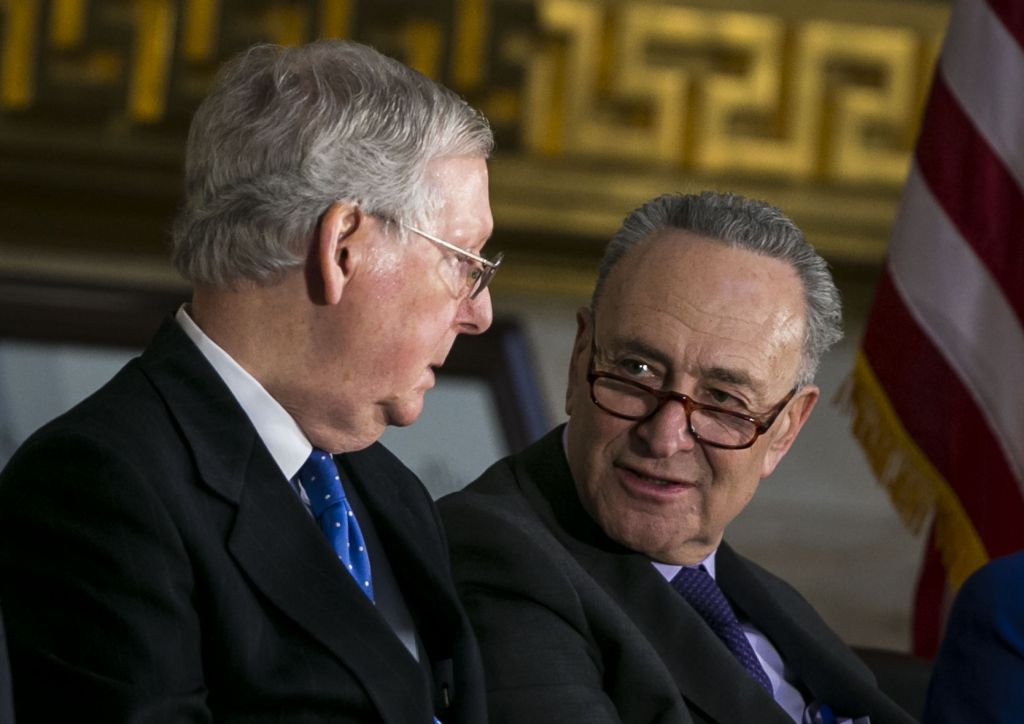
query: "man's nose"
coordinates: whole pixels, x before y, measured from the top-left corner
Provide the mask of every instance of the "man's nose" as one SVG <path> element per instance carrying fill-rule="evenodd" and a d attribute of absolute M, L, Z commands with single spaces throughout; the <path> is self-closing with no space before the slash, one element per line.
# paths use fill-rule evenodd
<path fill-rule="evenodd" d="M 460 304 L 457 321 L 460 333 L 477 335 L 485 331 L 491 326 L 493 319 L 493 312 L 489 287 L 485 289 L 475 298 L 466 297 Z"/>
<path fill-rule="evenodd" d="M 696 444 L 696 440 L 689 430 L 684 404 L 676 400 L 668 400 L 652 416 L 638 423 L 634 431 L 645 443 L 651 456 L 661 458 L 667 458 L 682 450 L 692 450 Z"/>

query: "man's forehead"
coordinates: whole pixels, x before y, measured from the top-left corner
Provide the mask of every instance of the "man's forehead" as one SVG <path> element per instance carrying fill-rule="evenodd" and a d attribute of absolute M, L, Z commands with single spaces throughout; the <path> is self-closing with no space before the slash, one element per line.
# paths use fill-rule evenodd
<path fill-rule="evenodd" d="M 626 303 L 647 307 L 655 313 L 686 316 L 706 314 L 720 315 L 721 308 L 735 310 L 722 316 L 740 321 L 751 320 L 766 321 L 777 316 L 778 307 L 792 307 L 788 312 L 804 314 L 802 284 L 793 267 L 785 261 L 682 230 L 660 230 L 631 249 L 608 274 L 605 296 L 613 297 L 608 305 Z"/>
<path fill-rule="evenodd" d="M 431 223 L 436 226 L 445 225 L 452 227 L 446 231 L 454 238 L 447 239 L 463 247 L 477 250 L 493 233 L 493 219 L 489 202 L 489 185 L 486 158 L 482 156 L 447 156 L 434 159 L 428 165 L 428 178 L 438 191 L 440 204 L 437 216 Z"/>
<path fill-rule="evenodd" d="M 681 363 L 684 350 L 689 373 L 739 384 L 754 384 L 770 367 L 776 374 L 782 358 L 798 357 L 802 350 L 805 319 L 805 308 L 800 280 L 787 262 L 681 231 L 658 232 L 629 252 L 609 274 L 606 290 L 598 300 L 596 313 L 606 334 L 617 339 L 617 343 L 647 353 L 666 364 Z"/>

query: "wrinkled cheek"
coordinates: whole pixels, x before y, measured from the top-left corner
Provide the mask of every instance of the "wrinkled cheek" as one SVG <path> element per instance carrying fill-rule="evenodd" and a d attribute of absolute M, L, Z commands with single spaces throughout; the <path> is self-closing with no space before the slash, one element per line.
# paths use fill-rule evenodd
<path fill-rule="evenodd" d="M 410 425 L 416 421 L 422 412 L 425 400 L 424 391 L 413 388 L 409 380 L 396 381 L 386 390 L 380 390 L 379 404 L 385 411 L 387 418 L 387 424 L 399 427 L 404 427 Z"/>
<path fill-rule="evenodd" d="M 624 501 L 604 500 L 598 512 L 598 522 L 602 529 L 614 540 L 631 548 L 637 549 L 641 548 L 643 534 L 650 526 L 645 516 L 639 514 L 625 505 Z"/>
<path fill-rule="evenodd" d="M 758 478 L 756 471 L 752 469 L 745 472 L 745 475 L 739 475 L 733 478 L 730 484 L 731 490 L 729 494 L 730 502 L 730 506 L 734 511 L 737 514 L 750 503 L 756 493 L 758 486 L 757 482 Z M 756 482 L 750 483 L 744 481 L 752 480 Z"/>
<path fill-rule="evenodd" d="M 676 511 L 662 511 L 655 513 L 625 509 L 620 509 L 613 522 L 605 527 L 615 531 L 609 536 L 629 548 L 657 559 L 661 553 L 675 547 L 688 536 L 692 521 L 689 517 L 681 515 Z"/>
<path fill-rule="evenodd" d="M 422 404 L 418 402 L 410 401 L 396 407 L 388 423 L 397 427 L 404 427 L 413 424 L 422 412 Z"/>
<path fill-rule="evenodd" d="M 581 501 L 589 515 L 607 532 L 617 529 L 622 520 L 622 509 L 625 503 L 614 482 L 606 477 L 593 478 L 588 476 L 588 481 L 581 492 Z"/>

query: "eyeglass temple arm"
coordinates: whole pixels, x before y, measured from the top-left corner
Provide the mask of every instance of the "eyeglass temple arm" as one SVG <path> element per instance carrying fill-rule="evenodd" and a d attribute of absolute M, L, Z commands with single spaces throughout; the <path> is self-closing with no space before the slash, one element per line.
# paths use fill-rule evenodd
<path fill-rule="evenodd" d="M 419 235 L 456 253 L 460 254 L 489 268 L 496 268 L 499 264 L 494 262 L 426 232 L 406 224 L 401 224 L 402 227 Z"/>

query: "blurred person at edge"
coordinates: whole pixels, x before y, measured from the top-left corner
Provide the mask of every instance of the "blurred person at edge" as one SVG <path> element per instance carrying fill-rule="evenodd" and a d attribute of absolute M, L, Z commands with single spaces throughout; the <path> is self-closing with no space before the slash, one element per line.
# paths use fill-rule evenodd
<path fill-rule="evenodd" d="M 923 720 L 929 724 L 1013 724 L 1024 719 L 1024 574 L 1024 551 L 991 560 L 969 576 L 955 596 L 940 648 L 931 673 Z"/>

